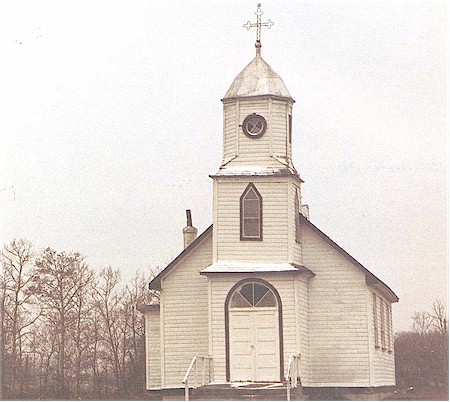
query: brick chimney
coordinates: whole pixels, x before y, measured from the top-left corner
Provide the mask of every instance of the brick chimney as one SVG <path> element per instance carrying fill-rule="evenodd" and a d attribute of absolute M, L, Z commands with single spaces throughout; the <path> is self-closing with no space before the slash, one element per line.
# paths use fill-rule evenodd
<path fill-rule="evenodd" d="M 187 223 L 187 227 L 183 228 L 183 232 L 184 248 L 186 249 L 197 237 L 198 230 L 194 227 L 193 228 L 192 223 L 191 210 L 186 210 Z"/>

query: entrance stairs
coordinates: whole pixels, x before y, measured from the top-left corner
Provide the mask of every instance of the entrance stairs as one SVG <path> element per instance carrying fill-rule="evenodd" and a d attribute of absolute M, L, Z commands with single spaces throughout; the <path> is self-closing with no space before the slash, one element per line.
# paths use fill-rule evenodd
<path fill-rule="evenodd" d="M 227 383 L 221 384 L 217 383 L 213 383 L 190 390 L 189 400 L 237 400 L 258 400 L 287 401 L 287 393 L 286 384 L 279 382 L 274 383 L 264 382 L 260 383 L 254 382 L 244 383 L 246 382 L 239 382 L 235 383 Z M 295 388 L 291 388 L 290 397 L 291 400 L 303 400 L 302 387 L 300 385 Z"/>

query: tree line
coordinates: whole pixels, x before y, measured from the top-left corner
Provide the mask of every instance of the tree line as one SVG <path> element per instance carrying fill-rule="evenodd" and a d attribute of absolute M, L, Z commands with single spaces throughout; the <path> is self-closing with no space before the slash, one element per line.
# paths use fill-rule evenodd
<path fill-rule="evenodd" d="M 91 269 L 82 255 L 76 252 L 58 252 L 48 247 L 37 254 L 29 240 L 16 239 L 4 247 L 1 255 L 3 268 L 0 276 L 1 340 L 0 358 L 2 399 L 103 399 L 138 398 L 145 391 L 145 361 L 144 326 L 142 314 L 137 309 L 139 305 L 158 302 L 158 294 L 148 290 L 148 282 L 157 270 L 150 270 L 149 275 L 137 272 L 128 283 L 122 285 L 120 271 L 111 267 L 104 268 L 98 273 Z"/>
<path fill-rule="evenodd" d="M 0 291 L 1 331 L 0 347 L 1 399 L 145 399 L 145 363 L 144 324 L 142 314 L 137 310 L 140 304 L 159 303 L 159 295 L 147 289 L 150 279 L 156 275 L 158 269 L 149 269 L 147 275 L 137 272 L 128 283 L 122 284 L 120 270 L 107 267 L 98 272 L 91 269 L 82 255 L 76 252 L 58 252 L 48 247 L 37 254 L 29 241 L 18 239 L 4 246 L 1 255 Z M 443 302 L 436 301 L 429 312 L 416 312 L 412 318 L 412 330 L 397 333 L 395 339 L 396 379 L 400 390 L 409 388 L 435 390 L 435 399 L 440 399 L 439 395 L 448 395 L 448 328 L 447 313 Z"/>
<path fill-rule="evenodd" d="M 437 400 L 448 400 L 449 365 L 448 332 L 448 321 L 446 308 L 442 301 L 435 301 L 431 307 L 430 311 L 416 311 L 412 318 L 412 330 L 396 333 L 395 346 L 396 372 L 397 386 L 403 389 L 410 389 L 411 393 L 417 395 L 416 399 Z"/>

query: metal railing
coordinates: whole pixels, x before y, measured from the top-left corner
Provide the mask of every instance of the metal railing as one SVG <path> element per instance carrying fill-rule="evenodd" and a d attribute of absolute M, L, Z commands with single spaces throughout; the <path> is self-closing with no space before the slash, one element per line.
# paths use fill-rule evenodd
<path fill-rule="evenodd" d="M 189 401 L 189 380 L 192 374 L 194 375 L 192 388 L 196 388 L 200 386 L 203 386 L 211 382 L 213 378 L 213 372 L 212 357 L 200 356 L 194 356 L 185 375 L 183 379 L 183 383 L 185 388 L 185 401 Z M 199 379 L 199 374 L 200 376 L 200 382 Z"/>
<path fill-rule="evenodd" d="M 287 390 L 287 400 L 290 401 L 291 399 L 291 388 L 296 388 L 301 382 L 300 374 L 301 356 L 300 354 L 296 355 L 292 355 L 289 360 L 286 375 L 285 377 Z"/>

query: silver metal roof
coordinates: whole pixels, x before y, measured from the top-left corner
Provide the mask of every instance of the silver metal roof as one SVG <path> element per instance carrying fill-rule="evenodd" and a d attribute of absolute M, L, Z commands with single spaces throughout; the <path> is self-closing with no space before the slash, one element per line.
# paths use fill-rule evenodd
<path fill-rule="evenodd" d="M 237 273 L 266 272 L 299 272 L 299 270 L 290 264 L 286 263 L 275 263 L 271 264 L 257 263 L 247 263 L 239 262 L 241 263 L 229 262 L 217 262 L 219 263 L 214 263 L 199 272 L 204 273 Z"/>
<path fill-rule="evenodd" d="M 224 99 L 239 97 L 248 97 L 266 95 L 273 95 L 293 99 L 280 76 L 263 60 L 261 56 L 257 53 L 256 57 L 241 71 L 234 80 L 231 86 L 225 95 Z"/>

